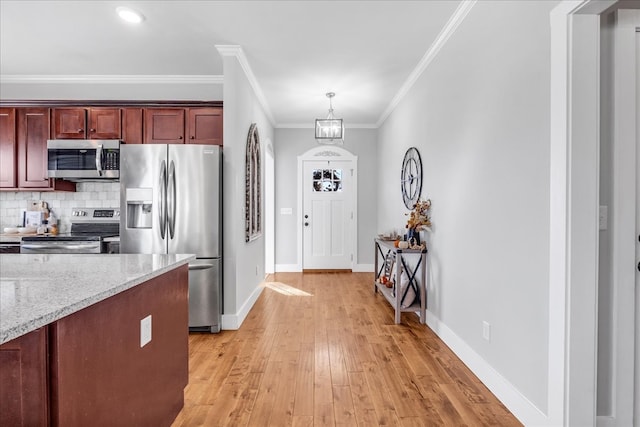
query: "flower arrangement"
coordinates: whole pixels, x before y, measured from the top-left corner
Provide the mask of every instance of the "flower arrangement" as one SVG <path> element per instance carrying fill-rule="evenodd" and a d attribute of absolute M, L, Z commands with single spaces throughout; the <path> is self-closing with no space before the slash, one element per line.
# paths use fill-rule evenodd
<path fill-rule="evenodd" d="M 424 201 L 418 200 L 413 209 L 408 215 L 409 217 L 407 221 L 406 228 L 410 230 L 416 231 L 420 231 L 428 229 L 431 227 L 431 222 L 429 214 L 430 209 L 432 200 L 428 199 Z"/>

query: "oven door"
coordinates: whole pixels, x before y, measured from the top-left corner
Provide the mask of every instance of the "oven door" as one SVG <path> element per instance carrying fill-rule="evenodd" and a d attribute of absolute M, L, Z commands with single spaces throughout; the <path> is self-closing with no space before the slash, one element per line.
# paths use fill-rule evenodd
<path fill-rule="evenodd" d="M 20 253 L 25 254 L 98 254 L 102 252 L 102 241 L 57 241 L 35 242 L 25 242 L 23 241 L 20 246 Z"/>

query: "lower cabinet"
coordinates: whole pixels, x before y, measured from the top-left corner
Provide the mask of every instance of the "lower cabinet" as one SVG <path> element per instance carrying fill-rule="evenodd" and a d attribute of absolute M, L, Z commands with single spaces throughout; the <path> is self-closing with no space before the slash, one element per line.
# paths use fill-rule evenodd
<path fill-rule="evenodd" d="M 0 346 L 0 426 L 49 426 L 47 354 L 47 328 L 44 327 L 17 338 Z"/>
<path fill-rule="evenodd" d="M 188 382 L 188 266 L 185 265 L 63 318 L 47 326 L 6 343 L 0 346 L 0 426 L 149 426 L 170 425 L 184 405 L 184 388 Z M 150 341 L 142 343 L 142 320 L 150 317 Z"/>

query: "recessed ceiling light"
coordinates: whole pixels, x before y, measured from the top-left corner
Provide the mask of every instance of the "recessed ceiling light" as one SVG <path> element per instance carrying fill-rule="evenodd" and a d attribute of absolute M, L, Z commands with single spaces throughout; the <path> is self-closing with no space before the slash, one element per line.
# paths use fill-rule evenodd
<path fill-rule="evenodd" d="M 121 19 L 131 23 L 139 23 L 144 20 L 144 16 L 140 13 L 134 10 L 127 7 L 118 7 L 116 10 Z"/>

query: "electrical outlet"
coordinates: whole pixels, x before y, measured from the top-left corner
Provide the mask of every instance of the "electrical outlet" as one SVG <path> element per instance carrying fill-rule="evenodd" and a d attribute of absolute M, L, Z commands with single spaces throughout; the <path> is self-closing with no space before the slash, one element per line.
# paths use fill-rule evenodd
<path fill-rule="evenodd" d="M 152 337 L 152 316 L 150 315 L 140 320 L 140 347 L 143 347 L 151 341 Z"/>
<path fill-rule="evenodd" d="M 490 341 L 491 329 L 491 324 L 486 321 L 484 321 L 482 322 L 483 326 L 482 334 L 483 338 L 487 341 Z"/>
<path fill-rule="evenodd" d="M 608 206 L 599 206 L 599 230 L 607 230 L 608 226 Z"/>

